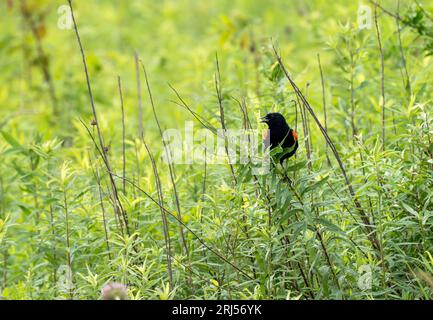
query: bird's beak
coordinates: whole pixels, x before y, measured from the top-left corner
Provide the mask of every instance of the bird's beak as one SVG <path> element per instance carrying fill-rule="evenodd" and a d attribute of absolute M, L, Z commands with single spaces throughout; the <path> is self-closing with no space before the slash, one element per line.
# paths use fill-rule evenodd
<path fill-rule="evenodd" d="M 267 116 L 263 116 L 265 117 L 261 117 L 261 122 L 263 123 L 267 123 L 269 120 Z"/>

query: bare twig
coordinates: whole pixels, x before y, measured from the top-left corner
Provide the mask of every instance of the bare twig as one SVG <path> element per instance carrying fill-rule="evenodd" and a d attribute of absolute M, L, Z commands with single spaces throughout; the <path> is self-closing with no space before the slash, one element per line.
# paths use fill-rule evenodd
<path fill-rule="evenodd" d="M 123 227 L 121 219 L 121 216 L 118 208 L 117 201 L 113 193 L 111 191 L 110 194 L 110 198 L 113 208 L 116 221 L 116 226 L 119 230 L 123 237 L 124 234 Z M 104 160 L 104 152 L 98 145 L 94 136 L 83 120 L 80 119 L 80 121 L 85 128 L 92 140 L 98 153 L 101 157 Z M 106 165 L 107 164 L 103 160 L 105 167 Z"/>
<path fill-rule="evenodd" d="M 418 8 L 424 13 L 425 17 L 426 17 L 431 21 L 433 22 L 433 18 L 430 12 L 425 9 L 422 4 L 420 4 L 418 0 L 414 0 Z"/>
<path fill-rule="evenodd" d="M 171 244 L 171 239 L 169 231 L 169 226 L 165 210 L 162 210 L 164 203 L 163 193 L 159 175 L 156 163 L 153 155 L 151 151 L 145 141 L 143 136 L 142 140 L 149 156 L 154 173 L 155 178 L 158 197 L 158 201 L 163 225 L 163 231 L 166 248 L 166 257 L 169 279 L 170 290 L 173 290 L 173 273 L 171 259 L 172 261 Z"/>
<path fill-rule="evenodd" d="M 138 109 L 138 116 L 139 134 L 139 138 L 143 137 L 144 133 L 143 124 L 143 111 L 142 106 L 141 85 L 140 75 L 139 64 L 139 58 L 138 53 L 136 50 L 134 55 L 135 59 L 135 67 L 136 77 L 137 89 Z"/>
<path fill-rule="evenodd" d="M 328 132 L 327 117 L 327 108 L 326 101 L 325 82 L 322 67 L 320 58 L 320 54 L 318 52 L 317 56 L 319 69 L 320 73 L 322 90 L 322 101 L 323 105 L 324 121 L 324 127 L 326 132 Z M 325 154 L 327 161 L 328 165 L 331 166 L 331 163 L 328 154 L 328 147 L 326 144 Z"/>
<path fill-rule="evenodd" d="M 222 92 L 221 79 L 219 64 L 218 56 L 216 53 L 216 67 L 215 82 L 215 86 L 220 113 L 220 120 L 224 138 L 224 144 L 230 170 L 235 184 L 237 184 L 237 180 L 232 163 L 231 162 L 230 156 L 227 144 L 226 132 L 225 117 L 223 102 Z"/>
<path fill-rule="evenodd" d="M 105 239 L 109 258 L 111 261 L 111 251 L 109 243 L 108 230 L 106 218 L 106 212 L 105 207 L 103 201 L 103 195 L 102 191 L 101 180 L 98 168 L 95 165 L 94 167 L 91 158 L 90 152 L 89 151 L 89 155 L 90 167 L 92 168 L 92 172 L 97 183 L 98 187 L 99 196 L 101 211 L 102 211 L 103 223 Z"/>
<path fill-rule="evenodd" d="M 182 220 L 181 207 L 175 179 L 174 168 L 172 162 L 171 151 L 167 145 L 166 141 L 164 139 L 163 134 L 156 111 L 152 93 L 146 70 L 142 61 L 141 64 L 145 78 L 147 88 L 152 109 L 153 113 L 160 135 L 167 157 L 170 176 L 171 181 L 175 198 L 175 202 L 179 219 Z M 179 225 L 179 232 L 181 236 L 181 243 L 184 249 L 186 255 L 189 257 L 189 252 L 187 244 L 185 238 L 184 231 L 181 225 Z"/>
<path fill-rule="evenodd" d="M 350 89 L 349 87 L 350 95 L 350 103 L 351 111 L 350 115 L 352 131 L 352 141 L 356 141 L 357 132 L 357 128 L 355 118 L 355 100 L 354 77 L 355 69 L 354 54 L 354 50 L 352 50 L 351 41 L 350 42 L 349 46 L 350 58 Z"/>
<path fill-rule="evenodd" d="M 172 161 L 171 151 L 164 139 L 163 132 L 158 118 L 148 77 L 144 64 L 140 61 L 143 71 L 145 78 L 147 88 L 152 110 L 160 135 L 165 151 L 166 155 L 168 158 L 168 166 L 175 199 L 176 209 L 177 207 L 177 213 L 179 220 L 182 220 L 182 216 L 179 195 L 177 190 L 175 173 L 174 169 L 174 165 Z M 190 265 L 190 258 L 189 249 L 185 237 L 183 226 L 179 223 L 179 232 L 181 239 L 181 244 L 187 257 L 188 262 Z M 189 269 L 189 279 L 188 277 L 189 286 L 193 286 L 191 272 Z"/>
<path fill-rule="evenodd" d="M 113 177 L 111 173 L 112 172 L 111 167 L 109 163 L 107 153 L 107 149 L 104 143 L 98 119 L 93 97 L 87 66 L 86 57 L 84 51 L 76 22 L 72 4 L 72 0 L 68 0 L 69 5 L 74 26 L 75 33 L 81 54 L 89 97 L 92 111 L 93 115 L 94 123 L 97 129 L 98 138 L 99 142 L 99 146 L 101 150 L 101 155 L 107 170 L 110 179 L 110 183 L 113 196 L 116 202 L 115 206 L 117 214 L 122 217 L 124 226 L 128 235 L 130 235 L 129 227 L 128 222 L 128 218 L 119 198 L 117 188 Z"/>
<path fill-rule="evenodd" d="M 385 96 L 385 79 L 384 60 L 384 56 L 381 37 L 380 31 L 378 23 L 377 10 L 377 6 L 375 6 L 374 14 L 374 18 L 378 43 L 379 51 L 380 51 L 381 65 L 381 82 L 382 114 L 382 149 L 384 152 L 385 148 L 385 142 L 386 144 L 385 135 L 385 103 L 386 105 Z"/>
<path fill-rule="evenodd" d="M 311 153 L 310 144 L 309 139 L 310 141 L 310 135 L 308 131 L 307 118 L 305 107 L 299 102 L 299 98 L 297 98 L 298 100 L 298 105 L 300 106 L 300 110 L 302 125 L 302 127 L 304 135 L 304 140 L 306 151 L 308 166 L 308 167 L 310 171 L 312 170 L 311 157 Z"/>
<path fill-rule="evenodd" d="M 412 90 L 410 78 L 408 71 L 407 64 L 403 49 L 401 34 L 400 21 L 399 16 L 400 18 L 400 0 L 398 0 L 397 3 L 397 18 L 395 18 L 397 27 L 397 31 L 399 44 L 399 48 L 403 65 L 403 68 L 405 72 L 406 80 L 406 91 L 407 89 L 409 96 L 409 100 L 412 95 Z"/>
<path fill-rule="evenodd" d="M 179 103 L 175 101 L 170 101 L 177 105 L 185 109 L 191 113 L 194 117 L 202 126 L 210 131 L 215 134 L 217 134 L 217 130 L 205 119 L 203 118 L 189 107 L 188 105 L 183 99 L 178 92 L 172 85 L 168 84 L 169 86 L 173 91 L 176 95 L 180 102 L 181 103 Z"/>
<path fill-rule="evenodd" d="M 403 20 L 399 17 L 394 13 L 388 10 L 382 6 L 378 3 L 376 2 L 378 1 L 369 0 L 369 3 L 375 6 L 375 9 L 378 8 L 385 13 L 390 16 L 399 20 Z"/>
<path fill-rule="evenodd" d="M 286 77 L 297 95 L 311 115 L 315 121 L 330 148 L 334 155 L 338 163 L 343 175 L 350 194 L 353 202 L 359 213 L 363 222 L 365 225 L 368 237 L 373 247 L 379 251 L 381 247 L 379 242 L 376 236 L 374 225 L 372 225 L 368 217 L 362 207 L 356 196 L 356 194 L 351 182 L 347 174 L 343 163 L 335 146 L 330 137 L 324 128 L 311 107 L 309 103 L 296 84 L 292 79 L 289 74 L 282 61 L 280 56 L 277 51 L 274 45 L 273 46 L 274 54 Z"/>
<path fill-rule="evenodd" d="M 320 243 L 322 248 L 327 262 L 329 267 L 330 268 L 334 278 L 336 284 L 339 290 L 341 290 L 337 275 L 336 274 L 334 269 L 334 265 L 331 261 L 329 254 L 324 242 L 322 235 L 320 231 L 317 227 L 315 227 L 317 236 L 318 236 L 319 240 Z"/>
<path fill-rule="evenodd" d="M 123 176 L 125 179 L 126 175 L 126 156 L 125 135 L 125 122 L 124 103 L 122 91 L 121 80 L 120 76 L 118 76 L 118 85 L 120 100 L 121 107 L 122 123 L 122 170 Z M 126 195 L 126 183 L 127 182 L 123 181 L 123 194 Z"/>
<path fill-rule="evenodd" d="M 318 52 L 317 57 L 320 74 L 321 79 L 322 95 L 323 108 L 324 118 L 324 125 L 325 131 L 328 131 L 327 122 L 326 102 L 326 98 L 325 87 L 324 77 L 322 67 L 320 58 L 320 54 Z"/>
<path fill-rule="evenodd" d="M 308 138 L 310 150 L 311 153 L 313 149 L 313 143 L 312 139 L 313 137 L 311 133 L 310 118 L 307 113 L 306 110 L 304 110 L 305 114 L 306 125 L 308 129 L 307 131 L 308 133 Z M 305 92 L 305 96 L 307 100 L 308 98 L 308 91 L 310 84 L 308 81 L 306 84 Z"/>

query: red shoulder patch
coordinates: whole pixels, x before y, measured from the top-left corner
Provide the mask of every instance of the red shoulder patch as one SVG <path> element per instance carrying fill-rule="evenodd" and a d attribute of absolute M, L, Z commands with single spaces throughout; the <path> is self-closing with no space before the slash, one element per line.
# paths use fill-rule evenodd
<path fill-rule="evenodd" d="M 292 129 L 292 134 L 296 142 L 297 140 L 298 142 L 298 136 L 296 132 L 294 132 L 296 131 Z"/>

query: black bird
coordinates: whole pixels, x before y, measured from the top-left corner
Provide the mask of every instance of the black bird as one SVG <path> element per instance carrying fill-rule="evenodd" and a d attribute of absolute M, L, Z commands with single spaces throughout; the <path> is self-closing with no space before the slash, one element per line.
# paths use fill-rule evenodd
<path fill-rule="evenodd" d="M 271 150 L 279 146 L 279 145 L 287 152 L 280 158 L 280 163 L 282 164 L 284 160 L 289 158 L 293 156 L 298 148 L 298 137 L 295 131 L 289 127 L 283 115 L 279 113 L 269 113 L 262 118 L 262 122 L 268 124 L 270 137 L 269 141 Z"/>

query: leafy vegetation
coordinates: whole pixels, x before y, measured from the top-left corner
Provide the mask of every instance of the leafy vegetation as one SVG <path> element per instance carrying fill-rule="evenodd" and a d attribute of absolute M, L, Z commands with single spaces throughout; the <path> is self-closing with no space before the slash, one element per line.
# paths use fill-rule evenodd
<path fill-rule="evenodd" d="M 101 288 L 110 281 L 127 285 L 130 299 L 430 299 L 433 291 L 433 112 L 432 3 L 428 1 L 368 1 L 371 24 L 366 28 L 358 27 L 358 3 L 351 1 L 174 1 L 72 1 L 74 12 L 86 59 L 87 73 L 83 71 L 83 62 L 73 24 L 64 29 L 59 22 L 67 11 L 68 2 L 43 0 L 1 1 L 0 6 L 0 224 L 0 297 L 7 299 L 100 299 Z M 167 165 L 162 158 L 165 149 L 160 134 L 167 128 L 184 129 L 185 121 L 193 121 L 196 128 L 218 129 L 266 128 L 258 120 L 269 111 L 282 112 L 301 138 L 298 153 L 282 166 L 274 165 L 268 175 L 255 175 L 251 165 L 202 163 Z M 87 74 L 92 91 L 91 97 L 86 86 Z"/>

